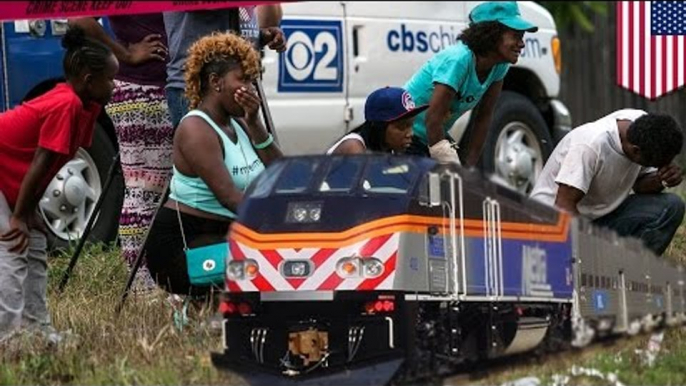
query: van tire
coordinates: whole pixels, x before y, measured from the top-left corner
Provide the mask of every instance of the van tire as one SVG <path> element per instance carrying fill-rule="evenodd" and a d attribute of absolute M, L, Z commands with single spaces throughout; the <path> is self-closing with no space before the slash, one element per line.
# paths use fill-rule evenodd
<path fill-rule="evenodd" d="M 105 193 L 104 189 L 108 171 L 117 154 L 116 149 L 105 130 L 100 124 L 96 123 L 91 148 L 83 149 L 91 159 L 86 161 L 90 165 L 89 169 L 94 173 L 97 172 L 97 177 L 90 178 L 89 186 L 97 185 L 101 194 L 106 194 L 97 219 L 88 237 L 88 241 L 110 244 L 117 239 L 119 221 L 124 195 L 124 183 L 120 165 L 115 165 L 113 181 Z M 85 222 L 81 221 L 78 238 L 66 236 L 62 232 L 59 236 L 50 225 L 46 223 L 48 230 L 48 245 L 50 250 L 67 248 L 71 244 L 75 246 L 84 230 L 89 218 L 85 218 Z M 88 211 L 92 213 L 97 202 L 97 196 L 94 201 L 90 199 Z M 51 190 L 50 185 L 43 197 L 47 197 Z M 45 220 L 47 215 L 43 214 Z"/>
<path fill-rule="evenodd" d="M 530 100 L 521 94 L 510 91 L 503 91 L 497 101 L 491 126 L 486 141 L 481 159 L 484 172 L 494 174 L 504 179 L 511 186 L 521 192 L 527 194 L 532 190 L 536 180 L 555 146 L 545 121 L 540 112 Z"/>

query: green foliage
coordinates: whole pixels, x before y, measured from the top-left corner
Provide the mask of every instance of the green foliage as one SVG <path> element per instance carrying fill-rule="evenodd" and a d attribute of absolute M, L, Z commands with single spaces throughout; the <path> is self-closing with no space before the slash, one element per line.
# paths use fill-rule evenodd
<path fill-rule="evenodd" d="M 591 18 L 595 14 L 606 15 L 608 8 L 607 2 L 599 1 L 583 1 L 579 2 L 557 1 L 543 1 L 538 2 L 551 13 L 556 23 L 558 30 L 566 29 L 572 26 L 578 26 L 584 31 L 589 33 L 594 31 L 594 26 Z"/>

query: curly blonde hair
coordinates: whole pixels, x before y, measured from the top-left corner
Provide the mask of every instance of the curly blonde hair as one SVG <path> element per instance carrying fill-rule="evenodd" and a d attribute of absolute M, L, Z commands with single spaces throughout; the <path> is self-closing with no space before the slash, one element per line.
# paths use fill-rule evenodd
<path fill-rule="evenodd" d="M 184 67 L 186 84 L 185 93 L 191 109 L 195 109 L 200 103 L 203 96 L 206 79 L 213 72 L 221 76 L 232 69 L 234 65 L 239 65 L 245 74 L 253 79 L 257 77 L 260 71 L 260 61 L 258 53 L 249 42 L 233 33 L 223 33 L 215 32 L 196 41 L 188 50 L 188 56 Z M 207 73 L 207 66 L 211 66 L 214 68 Z"/>

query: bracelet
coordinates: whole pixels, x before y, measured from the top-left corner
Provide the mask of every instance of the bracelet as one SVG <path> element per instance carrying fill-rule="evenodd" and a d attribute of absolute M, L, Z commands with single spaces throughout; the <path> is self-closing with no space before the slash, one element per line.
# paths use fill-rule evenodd
<path fill-rule="evenodd" d="M 274 138 L 271 133 L 267 136 L 269 137 L 263 142 L 258 144 L 255 144 L 253 141 L 253 145 L 255 149 L 260 150 L 264 149 L 268 147 L 274 142 Z"/>

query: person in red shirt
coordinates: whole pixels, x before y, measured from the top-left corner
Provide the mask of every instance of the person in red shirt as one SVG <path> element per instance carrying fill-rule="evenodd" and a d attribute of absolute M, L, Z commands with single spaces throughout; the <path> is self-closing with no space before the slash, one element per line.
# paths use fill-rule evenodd
<path fill-rule="evenodd" d="M 66 82 L 60 83 L 47 93 L 0 115 L 0 341 L 10 333 L 23 326 L 50 326 L 45 298 L 47 279 L 47 247 L 45 231 L 37 211 L 38 202 L 50 181 L 65 163 L 72 159 L 79 147 L 90 147 L 95 122 L 102 108 L 110 99 L 114 86 L 114 77 L 118 70 L 118 61 L 109 48 L 98 42 L 86 38 L 83 29 L 71 28 L 61 42 L 66 51 L 63 62 Z"/>

